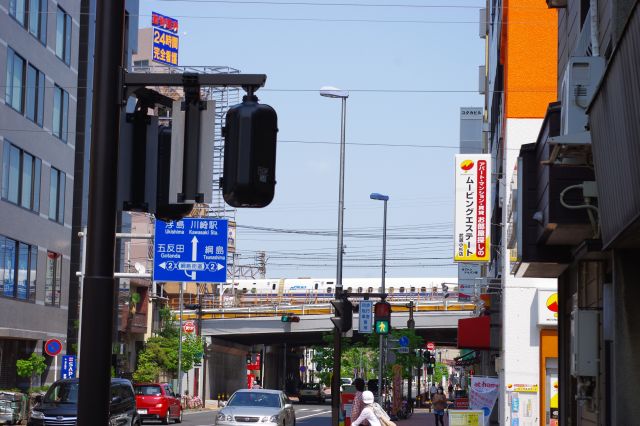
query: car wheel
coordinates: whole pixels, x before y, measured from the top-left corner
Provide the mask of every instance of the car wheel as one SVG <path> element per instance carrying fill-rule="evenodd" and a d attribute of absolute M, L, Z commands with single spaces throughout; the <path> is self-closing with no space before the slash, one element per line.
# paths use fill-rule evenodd
<path fill-rule="evenodd" d="M 167 425 L 170 423 L 170 412 L 169 408 L 167 408 L 166 415 L 164 419 L 162 419 L 162 424 Z"/>
<path fill-rule="evenodd" d="M 183 419 L 183 411 L 181 410 L 180 409 L 179 416 L 176 420 L 175 418 L 175 423 L 182 423 Z"/>

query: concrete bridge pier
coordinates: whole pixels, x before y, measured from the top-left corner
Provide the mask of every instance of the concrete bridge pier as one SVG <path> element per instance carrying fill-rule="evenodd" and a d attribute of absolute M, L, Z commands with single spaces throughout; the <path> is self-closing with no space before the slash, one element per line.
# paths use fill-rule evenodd
<path fill-rule="evenodd" d="M 298 347 L 292 347 L 286 343 L 265 346 L 265 357 L 263 386 L 266 388 L 284 390 L 291 394 L 295 393 L 300 376 L 300 361 L 303 356 L 302 353 L 303 349 Z"/>
<path fill-rule="evenodd" d="M 230 342 L 219 339 L 212 338 L 207 348 L 206 390 L 205 399 L 217 399 L 219 394 L 225 394 L 229 396 L 238 389 L 243 389 L 247 388 L 247 375 L 246 354 L 252 349 L 248 346 Z"/>

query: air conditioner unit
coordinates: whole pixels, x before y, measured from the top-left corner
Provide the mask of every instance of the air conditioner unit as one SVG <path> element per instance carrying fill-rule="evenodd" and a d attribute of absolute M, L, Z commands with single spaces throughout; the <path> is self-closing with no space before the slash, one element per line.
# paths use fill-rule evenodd
<path fill-rule="evenodd" d="M 585 132 L 588 118 L 586 110 L 604 73 L 605 65 L 605 59 L 601 57 L 588 56 L 590 57 L 570 57 L 564 72 L 561 88 L 561 99 L 562 103 L 561 118 L 561 135 L 568 135 L 581 133 Z"/>

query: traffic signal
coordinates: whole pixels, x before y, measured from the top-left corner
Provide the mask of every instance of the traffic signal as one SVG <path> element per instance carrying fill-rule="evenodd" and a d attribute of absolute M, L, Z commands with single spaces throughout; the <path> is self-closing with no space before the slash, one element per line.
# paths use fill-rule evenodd
<path fill-rule="evenodd" d="M 275 176 L 277 132 L 277 114 L 271 106 L 259 104 L 256 96 L 250 93 L 243 97 L 242 103 L 231 107 L 226 114 L 226 125 L 222 132 L 225 138 L 224 155 L 224 167 L 221 185 L 224 199 L 226 203 L 234 207 L 264 207 L 270 204 L 274 196 L 276 180 Z"/>
<path fill-rule="evenodd" d="M 297 316 L 292 315 L 294 314 L 288 313 L 282 316 L 281 317 L 281 322 L 290 323 L 296 323 L 300 322 L 300 318 L 301 317 Z"/>
<path fill-rule="evenodd" d="M 331 320 L 340 333 L 344 333 L 352 329 L 353 313 L 353 306 L 349 300 L 345 298 L 340 299 L 331 301 L 335 311 L 335 316 L 331 318 Z"/>
<path fill-rule="evenodd" d="M 375 325 L 375 329 L 376 333 L 382 335 L 386 335 L 390 333 L 391 323 L 390 325 L 391 317 L 391 305 L 386 301 L 376 303 L 374 307 Z"/>

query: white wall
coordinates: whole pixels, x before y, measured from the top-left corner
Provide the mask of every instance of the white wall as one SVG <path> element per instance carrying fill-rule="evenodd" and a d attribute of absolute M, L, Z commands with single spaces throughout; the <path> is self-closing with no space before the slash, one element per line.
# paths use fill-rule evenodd
<path fill-rule="evenodd" d="M 499 401 L 500 424 L 511 424 L 511 415 L 507 398 L 507 384 L 535 384 L 539 385 L 539 329 L 537 325 L 537 314 L 536 293 L 538 289 L 557 289 L 557 279 L 517 278 L 510 274 L 510 267 L 509 251 L 503 238 L 502 244 L 503 268 L 502 272 L 504 287 L 503 292 L 502 345 L 503 349 L 501 355 L 503 369 L 499 373 L 501 383 Z M 503 183 L 510 184 L 521 145 L 536 142 L 543 119 L 506 119 L 505 143 L 506 151 L 504 168 L 505 172 Z M 520 426 L 544 424 L 544 419 L 539 419 L 539 395 L 533 395 L 533 418 L 529 421 L 520 417 Z M 506 224 L 511 192 L 505 189 L 502 223 Z M 503 231 L 503 237 L 507 234 Z"/>

